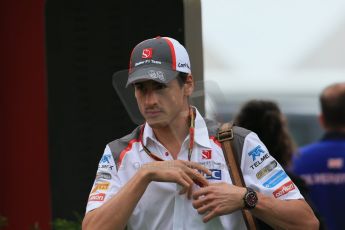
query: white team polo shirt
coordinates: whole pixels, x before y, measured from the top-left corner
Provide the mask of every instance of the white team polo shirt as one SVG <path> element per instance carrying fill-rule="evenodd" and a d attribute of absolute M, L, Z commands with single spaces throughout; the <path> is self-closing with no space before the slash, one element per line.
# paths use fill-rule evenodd
<path fill-rule="evenodd" d="M 151 182 L 135 208 L 127 224 L 128 229 L 196 229 L 200 230 L 207 229 L 247 229 L 240 211 L 212 219 L 207 223 L 202 222 L 203 215 L 198 214 L 192 205 L 192 200 L 188 200 L 185 194 L 179 195 L 181 187 L 175 183 L 159 182 Z M 245 137 L 242 155 L 241 167 L 246 185 L 263 194 L 285 200 L 290 199 L 303 199 L 298 189 L 292 182 L 280 165 L 268 152 L 266 148 L 254 132 L 252 132 Z M 133 139 L 120 154 L 119 162 L 115 163 L 109 146 L 107 146 L 101 159 L 94 184 L 89 197 L 86 210 L 88 212 L 99 207 L 113 197 L 121 188 L 137 171 L 142 165 L 154 161 L 144 150 L 139 139 Z M 221 147 L 214 137 L 209 136 L 205 121 L 196 110 L 194 147 L 190 161 L 196 162 L 203 165 L 211 170 L 212 176 L 206 177 L 210 183 L 224 182 L 232 184 Z M 174 160 L 166 148 L 157 140 L 151 127 L 146 123 L 143 134 L 143 142 L 149 150 L 164 160 Z M 188 161 L 189 134 L 182 145 L 177 159 Z M 195 191 L 200 187 L 194 185 Z M 120 210 L 122 207 L 114 207 Z"/>

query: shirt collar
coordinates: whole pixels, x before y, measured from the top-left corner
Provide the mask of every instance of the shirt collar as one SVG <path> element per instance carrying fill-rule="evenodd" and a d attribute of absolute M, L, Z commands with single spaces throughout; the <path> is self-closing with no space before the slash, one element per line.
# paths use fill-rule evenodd
<path fill-rule="evenodd" d="M 211 148 L 211 144 L 210 142 L 208 130 L 206 125 L 205 121 L 197 109 L 194 110 L 196 110 L 195 127 L 194 142 L 202 146 L 207 148 Z"/>
<path fill-rule="evenodd" d="M 156 138 L 152 129 L 146 121 L 144 128 L 143 134 L 142 137 L 142 141 L 145 146 L 147 146 L 149 141 L 156 142 L 158 143 L 158 140 Z M 140 145 L 139 151 L 143 151 L 144 150 L 142 145 Z"/>
<path fill-rule="evenodd" d="M 194 139 L 195 143 L 207 148 L 211 148 L 211 145 L 207 128 L 206 124 L 203 118 L 197 109 L 194 106 L 196 113 L 195 122 Z M 142 138 L 143 138 L 143 143 L 146 147 L 148 145 L 148 141 L 152 141 L 158 143 L 160 142 L 156 139 L 156 138 L 152 129 L 146 121 L 145 125 Z M 140 145 L 139 151 L 142 151 L 143 149 L 142 145 Z M 187 139 L 189 138 L 189 134 L 188 133 Z"/>

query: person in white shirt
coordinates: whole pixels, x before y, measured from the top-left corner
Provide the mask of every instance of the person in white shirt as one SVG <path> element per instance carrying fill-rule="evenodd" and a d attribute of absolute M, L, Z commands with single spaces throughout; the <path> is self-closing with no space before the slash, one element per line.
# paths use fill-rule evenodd
<path fill-rule="evenodd" d="M 90 194 L 83 223 L 83 229 L 155 229 L 247 229 L 240 210 L 249 209 L 253 215 L 275 228 L 284 229 L 318 229 L 318 221 L 298 190 L 281 167 L 269 153 L 255 133 L 237 127 L 242 144 L 240 166 L 247 187 L 233 186 L 222 149 L 211 130 L 215 124 L 201 117 L 197 109 L 189 104 L 189 96 L 193 93 L 194 86 L 189 57 L 185 48 L 177 40 L 167 37 L 158 37 L 140 42 L 132 51 L 127 86 L 134 86 L 136 100 L 140 111 L 146 122 L 139 126 L 130 134 L 108 144 L 100 161 L 95 181 Z M 248 200 L 248 193 L 256 199 Z"/>

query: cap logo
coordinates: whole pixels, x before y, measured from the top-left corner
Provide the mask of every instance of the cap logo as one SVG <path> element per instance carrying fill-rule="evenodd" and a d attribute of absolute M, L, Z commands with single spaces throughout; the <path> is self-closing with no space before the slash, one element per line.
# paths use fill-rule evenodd
<path fill-rule="evenodd" d="M 146 73 L 150 76 L 151 79 L 158 79 L 162 81 L 165 81 L 164 73 L 162 71 L 158 71 L 150 70 Z"/>
<path fill-rule="evenodd" d="M 152 48 L 145 48 L 147 49 L 143 49 L 142 53 L 142 57 L 143 59 L 152 58 Z"/>
<path fill-rule="evenodd" d="M 189 63 L 178 63 L 178 67 L 182 68 L 186 68 L 190 69 L 190 68 L 188 64 Z"/>

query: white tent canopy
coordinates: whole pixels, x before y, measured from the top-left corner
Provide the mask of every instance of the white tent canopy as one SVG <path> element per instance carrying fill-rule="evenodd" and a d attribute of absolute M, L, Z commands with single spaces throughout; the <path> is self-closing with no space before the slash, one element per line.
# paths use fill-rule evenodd
<path fill-rule="evenodd" d="M 279 103 L 284 112 L 298 114 L 318 114 L 318 95 L 324 87 L 334 82 L 345 81 L 345 1 L 341 0 L 322 1 L 308 0 L 276 1 L 272 0 L 254 1 L 219 0 L 202 0 L 202 18 L 204 65 L 204 76 L 206 92 L 206 114 L 211 115 L 216 104 L 225 102 L 229 105 L 217 109 L 230 110 L 237 110 L 239 105 L 249 99 L 273 99 Z M 212 89 L 221 93 L 217 96 L 213 96 Z"/>

